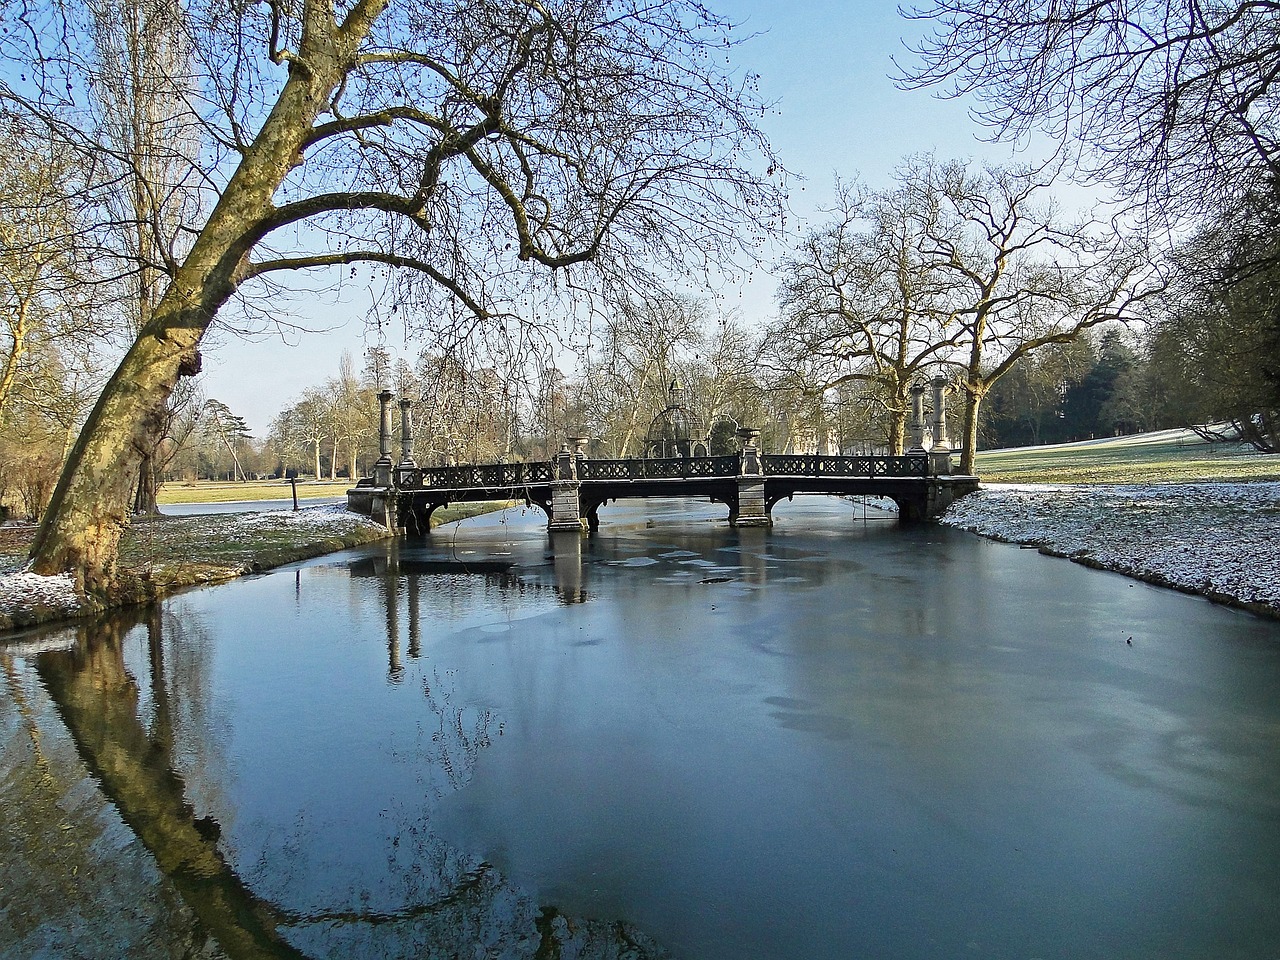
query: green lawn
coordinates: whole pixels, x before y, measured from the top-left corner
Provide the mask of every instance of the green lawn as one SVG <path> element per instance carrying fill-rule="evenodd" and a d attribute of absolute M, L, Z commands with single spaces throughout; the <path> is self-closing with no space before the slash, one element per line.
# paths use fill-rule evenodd
<path fill-rule="evenodd" d="M 289 499 L 293 496 L 289 481 L 273 480 L 269 481 L 220 482 L 211 481 L 173 482 L 163 484 L 158 493 L 158 502 L 162 504 L 187 503 L 215 503 L 277 499 Z M 341 498 L 353 485 L 349 480 L 342 479 L 335 481 L 299 480 L 297 486 L 298 499 Z"/>
<path fill-rule="evenodd" d="M 1076 443 L 980 452 L 976 458 L 977 473 L 986 482 L 1131 483 L 1217 481 L 1280 480 L 1280 455 L 1262 455 L 1246 445 L 1231 443 L 1207 443 L 1188 430 L 1170 430 L 1140 435 Z"/>

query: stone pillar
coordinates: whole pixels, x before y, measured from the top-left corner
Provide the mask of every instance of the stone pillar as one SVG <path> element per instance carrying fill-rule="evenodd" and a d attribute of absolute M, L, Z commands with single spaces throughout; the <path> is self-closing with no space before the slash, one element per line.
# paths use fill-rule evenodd
<path fill-rule="evenodd" d="M 412 418 L 411 413 L 412 401 L 408 398 L 401 398 L 399 404 L 401 415 L 401 465 L 414 465 L 412 453 L 413 449 Z"/>
<path fill-rule="evenodd" d="M 391 458 L 391 443 L 392 425 L 390 405 L 393 395 L 391 391 L 385 389 L 379 393 L 380 413 L 379 442 L 380 455 L 374 466 L 374 485 L 381 487 L 391 487 L 393 483 L 393 466 Z"/>
<path fill-rule="evenodd" d="M 551 484 L 551 519 L 549 525 L 550 530 L 575 530 L 580 532 L 586 529 L 586 522 L 581 515 L 577 466 L 577 455 L 565 444 L 555 458 L 555 479 Z"/>
<path fill-rule="evenodd" d="M 574 452 L 569 448 L 568 444 L 564 444 L 555 457 L 555 476 L 558 481 L 578 481 L 577 458 Z"/>
<path fill-rule="evenodd" d="M 759 449 L 760 430 L 744 427 L 737 430 L 737 435 L 742 444 L 738 482 L 738 505 L 736 514 L 732 519 L 735 527 L 769 526 L 771 521 L 766 504 L 764 475 Z"/>
<path fill-rule="evenodd" d="M 402 488 L 413 486 L 411 474 L 416 470 L 416 464 L 413 458 L 413 428 L 411 412 L 412 402 L 409 398 L 400 398 L 399 403 L 401 418 L 401 443 L 400 460 L 396 467 L 396 474 L 397 486 Z"/>
<path fill-rule="evenodd" d="M 911 386 L 910 390 L 912 401 L 912 412 L 909 424 L 908 453 L 914 454 L 925 453 L 924 441 L 925 425 L 923 399 L 926 387 L 918 382 Z"/>
<path fill-rule="evenodd" d="M 742 427 L 735 432 L 741 444 L 741 456 L 740 475 L 762 475 L 762 468 L 759 456 L 759 438 L 761 433 L 758 429 Z"/>
<path fill-rule="evenodd" d="M 933 442 L 930 453 L 931 457 L 931 472 L 938 475 L 949 475 L 951 468 L 950 464 L 951 446 L 947 431 L 945 402 L 950 389 L 947 379 L 939 373 L 931 382 L 933 393 Z"/>
<path fill-rule="evenodd" d="M 950 452 L 951 446 L 947 431 L 945 400 L 951 389 L 946 378 L 940 374 L 931 381 L 934 411 L 933 420 L 933 449 L 943 448 Z"/>

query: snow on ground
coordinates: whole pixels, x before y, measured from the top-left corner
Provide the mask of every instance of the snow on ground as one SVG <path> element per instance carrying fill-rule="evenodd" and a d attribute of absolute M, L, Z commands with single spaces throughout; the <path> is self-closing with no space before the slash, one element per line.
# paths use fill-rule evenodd
<path fill-rule="evenodd" d="M 59 612 L 65 616 L 75 616 L 80 609 L 80 602 L 77 597 L 73 578 L 69 575 L 43 576 L 20 570 L 15 572 L 0 574 L 0 615 L 11 616 L 21 609 L 40 608 Z"/>
<path fill-rule="evenodd" d="M 1280 482 L 1111 485 L 984 484 L 981 490 L 954 503 L 942 518 L 946 524 L 1008 542 L 1041 546 L 1045 551 L 1144 580 L 1280 616 Z"/>
<path fill-rule="evenodd" d="M 344 504 L 328 504 L 292 511 L 272 511 L 203 515 L 163 520 L 163 529 L 179 538 L 197 536 L 211 540 L 232 542 L 275 531 L 288 530 L 300 543 L 310 539 L 318 542 L 370 527 L 380 532 L 383 528 L 367 517 L 347 511 Z M 14 557 L 0 557 L 0 627 L 8 626 L 6 622 L 31 622 L 33 613 L 41 621 L 75 616 L 82 611 L 71 576 L 41 577 L 25 570 L 25 559 Z"/>
<path fill-rule="evenodd" d="M 188 517 L 174 518 L 167 522 L 178 523 L 187 522 L 204 526 L 216 525 L 218 530 L 232 537 L 239 531 L 248 532 L 265 528 L 311 530 L 317 533 L 344 533 L 370 526 L 380 526 L 368 517 L 349 511 L 344 503 L 330 503 L 321 505 L 303 507 L 298 510 L 270 510 L 254 512 L 194 515 Z"/>

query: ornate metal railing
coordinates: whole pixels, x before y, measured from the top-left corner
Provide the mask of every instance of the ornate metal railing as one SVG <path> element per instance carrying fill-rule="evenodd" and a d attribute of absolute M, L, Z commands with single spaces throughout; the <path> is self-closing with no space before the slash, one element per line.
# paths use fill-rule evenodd
<path fill-rule="evenodd" d="M 577 469 L 579 480 L 609 480 L 680 479 L 732 477 L 738 475 L 740 458 L 737 454 L 723 456 L 656 459 L 619 459 L 615 460 L 593 459 L 579 461 Z"/>
<path fill-rule="evenodd" d="M 886 456 L 762 455 L 761 459 L 763 471 L 766 476 L 828 477 L 832 478 L 863 477 L 921 477 L 929 475 L 929 459 L 927 455 Z"/>
<path fill-rule="evenodd" d="M 544 484 L 555 479 L 555 466 L 552 462 L 543 462 L 423 467 L 401 474 L 400 489 L 467 489 L 471 488 L 498 489 L 516 488 L 536 484 Z"/>
<path fill-rule="evenodd" d="M 543 462 L 423 467 L 397 473 L 401 490 L 442 489 L 468 489 L 517 490 L 522 487 L 548 483 L 557 479 L 561 465 L 552 460 Z M 928 455 L 875 456 L 764 455 L 759 458 L 764 476 L 776 477 L 835 478 L 924 477 L 929 475 L 930 465 Z M 617 481 L 716 478 L 736 477 L 740 472 L 741 456 L 734 454 L 724 456 L 657 459 L 578 459 L 574 465 L 578 481 Z"/>

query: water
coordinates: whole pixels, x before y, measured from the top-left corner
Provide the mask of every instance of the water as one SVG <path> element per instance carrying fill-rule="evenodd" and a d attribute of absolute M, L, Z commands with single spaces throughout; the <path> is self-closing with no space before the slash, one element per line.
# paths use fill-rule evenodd
<path fill-rule="evenodd" d="M 0 852 L 0 955 L 15 956 L 533 957 L 537 956 L 725 958 L 1280 957 L 1280 624 L 939 527 L 902 529 L 841 502 L 818 498 L 780 505 L 773 531 L 726 529 L 721 509 L 661 504 L 605 507 L 598 535 L 548 538 L 538 512 L 470 520 L 423 545 L 368 548 L 177 597 L 144 615 L 42 640 L 3 655 L 1 791 L 8 818 Z"/>

